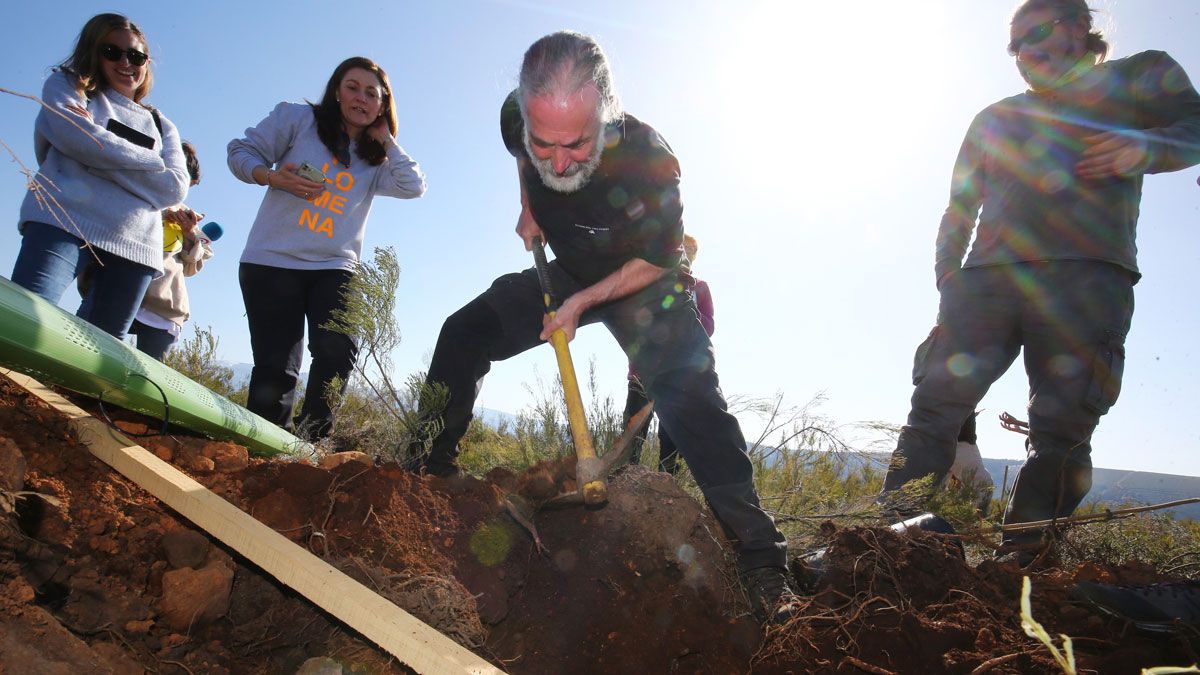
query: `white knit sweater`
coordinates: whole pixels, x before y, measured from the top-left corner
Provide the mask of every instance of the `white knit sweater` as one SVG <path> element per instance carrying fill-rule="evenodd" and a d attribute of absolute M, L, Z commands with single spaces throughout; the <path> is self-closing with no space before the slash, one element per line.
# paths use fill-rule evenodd
<path fill-rule="evenodd" d="M 38 200 L 32 192 L 27 194 L 21 208 L 19 223 L 35 221 L 61 228 L 99 248 L 162 273 L 162 239 L 161 210 L 183 202 L 190 182 L 179 137 L 174 125 L 160 113 L 161 134 L 150 109 L 108 88 L 96 93 L 88 100 L 76 86 L 76 77 L 56 69 L 45 82 L 42 99 L 51 110 L 41 109 L 35 123 L 35 149 L 40 171 L 54 186 L 46 185 L 49 193 L 62 209 Z M 144 148 L 108 130 L 121 124 L 151 139 L 153 148 Z M 88 109 L 90 120 L 68 109 L 68 104 Z"/>

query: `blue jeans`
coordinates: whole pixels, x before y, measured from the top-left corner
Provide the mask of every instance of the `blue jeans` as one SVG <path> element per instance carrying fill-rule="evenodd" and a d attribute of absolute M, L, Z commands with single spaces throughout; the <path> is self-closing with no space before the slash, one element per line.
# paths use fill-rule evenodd
<path fill-rule="evenodd" d="M 55 304 L 59 302 L 67 286 L 87 267 L 93 267 L 94 280 L 76 315 L 121 340 L 126 334 L 154 274 L 154 270 L 98 248 L 85 249 L 83 240 L 55 226 L 36 222 L 25 222 L 22 243 L 11 278 L 13 282 Z M 92 252 L 99 258 L 98 264 Z"/>
<path fill-rule="evenodd" d="M 162 362 L 171 347 L 178 339 L 167 330 L 150 326 L 134 319 L 128 333 L 135 335 L 137 349 Z"/>

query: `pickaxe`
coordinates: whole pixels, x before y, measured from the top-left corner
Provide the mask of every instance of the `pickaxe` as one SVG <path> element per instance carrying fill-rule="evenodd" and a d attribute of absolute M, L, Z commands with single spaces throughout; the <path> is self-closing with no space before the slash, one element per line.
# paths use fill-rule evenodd
<path fill-rule="evenodd" d="M 630 420 L 622 434 L 603 458 L 597 456 L 587 427 L 583 404 L 565 333 L 560 328 L 552 333 L 550 341 L 554 348 L 565 395 L 569 423 L 577 457 L 576 478 L 580 493 L 557 496 L 550 501 L 555 504 L 576 503 L 581 497 L 584 504 L 595 506 L 607 502 L 607 477 L 624 458 L 631 442 L 652 412 L 653 403 L 648 403 Z M 541 238 L 533 239 L 533 249 L 537 274 L 547 312 L 552 319 L 556 314 L 558 303 L 554 296 L 545 252 Z"/>

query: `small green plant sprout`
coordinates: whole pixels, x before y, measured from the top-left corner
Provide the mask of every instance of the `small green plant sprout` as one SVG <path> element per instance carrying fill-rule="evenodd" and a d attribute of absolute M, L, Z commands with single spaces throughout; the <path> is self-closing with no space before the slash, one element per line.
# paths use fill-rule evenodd
<path fill-rule="evenodd" d="M 1051 637 L 1039 622 L 1033 618 L 1031 610 L 1031 583 L 1028 576 L 1024 576 L 1020 603 L 1021 609 L 1021 625 L 1026 635 L 1036 638 L 1044 644 L 1060 667 L 1068 675 L 1076 675 L 1076 669 L 1071 638 L 1066 635 L 1060 634 L 1063 648 L 1061 652 L 1055 645 Z"/>
<path fill-rule="evenodd" d="M 1200 673 L 1200 669 L 1194 664 L 1188 667 L 1166 666 L 1147 668 L 1141 670 L 1141 675 L 1171 675 L 1181 673 Z"/>

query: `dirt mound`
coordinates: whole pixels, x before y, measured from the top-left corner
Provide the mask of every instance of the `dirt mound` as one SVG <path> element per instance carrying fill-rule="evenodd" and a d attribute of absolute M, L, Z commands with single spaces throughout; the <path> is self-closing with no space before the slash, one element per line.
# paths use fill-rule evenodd
<path fill-rule="evenodd" d="M 831 530 L 825 575 L 797 619 L 762 636 L 737 588 L 729 551 L 711 515 L 664 474 L 633 466 L 612 480 L 605 509 L 534 507 L 574 480 L 571 462 L 549 463 L 519 476 L 497 469 L 485 479 L 419 477 L 348 454 L 327 460 L 324 467 L 301 462 L 251 460 L 239 446 L 173 435 L 142 438 L 139 442 L 218 494 L 465 646 L 512 673 L 737 672 L 1057 672 L 1043 648 L 1020 632 L 1017 601 L 1021 578 L 1014 570 L 989 563 L 969 567 L 937 536 L 872 529 Z M 96 459 L 74 438 L 61 417 L 7 380 L 0 377 L 0 672 L 296 672 L 308 660 L 324 656 L 352 672 L 406 672 L 403 666 L 202 532 Z M 1191 663 L 1197 659 L 1183 638 L 1149 638 L 1065 602 L 1066 590 L 1076 578 L 1144 582 L 1155 578 L 1147 570 L 1083 568 L 1035 576 L 1034 615 L 1052 632 L 1073 635 L 1082 670 L 1131 673 L 1137 666 Z M 15 501 L 15 512 L 4 512 L 4 494 L 33 493 Z M 141 422 L 125 420 L 118 425 L 136 434 L 151 431 Z"/>
<path fill-rule="evenodd" d="M 958 673 L 1062 673 L 1045 647 L 1022 632 L 1019 605 L 1023 574 L 1015 566 L 986 561 L 970 567 L 952 538 L 917 530 L 902 532 L 881 528 L 855 528 L 839 530 L 826 523 L 832 541 L 812 595 L 805 599 L 802 611 L 785 626 L 771 630 L 755 662 L 755 672 L 848 672 L 889 673 L 935 672 Z M 1078 580 L 1144 585 L 1161 579 L 1151 570 L 1136 566 L 1113 569 L 1084 565 L 1072 570 L 1048 569 L 1032 573 L 1031 614 L 1052 636 L 1071 635 L 1079 673 L 1133 673 L 1151 665 L 1185 665 L 1197 662 L 1193 644 L 1184 639 L 1139 635 L 1121 620 L 1107 620 L 1068 600 L 1068 590 Z"/>

